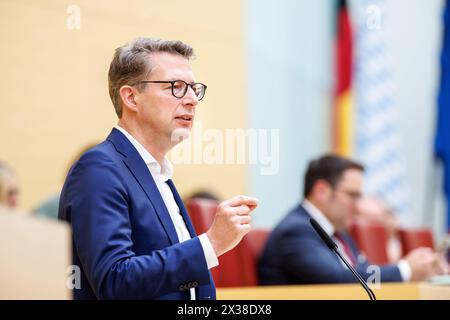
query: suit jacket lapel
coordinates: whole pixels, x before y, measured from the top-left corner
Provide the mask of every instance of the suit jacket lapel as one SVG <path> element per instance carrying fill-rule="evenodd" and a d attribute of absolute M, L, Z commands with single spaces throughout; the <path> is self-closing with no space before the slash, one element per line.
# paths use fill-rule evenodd
<path fill-rule="evenodd" d="M 193 237 L 197 236 L 192 224 L 189 216 L 181 198 L 172 180 L 170 178 L 167 182 L 174 196 L 176 202 L 179 208 L 186 225 L 191 236 L 192 237 Z"/>
<path fill-rule="evenodd" d="M 192 238 L 197 236 L 197 235 L 193 226 L 190 218 L 182 200 L 172 180 L 170 178 L 167 182 L 171 190 L 175 200 L 179 208 L 189 232 Z M 195 288 L 196 296 L 196 300 L 215 299 L 215 288 L 214 281 L 211 274 L 210 270 L 208 270 L 209 275 L 210 279 L 210 286 L 206 288 L 201 288 L 199 287 Z"/>
<path fill-rule="evenodd" d="M 155 209 L 160 221 L 169 237 L 172 244 L 178 243 L 179 242 L 177 234 L 169 213 L 165 205 L 161 195 L 146 164 L 131 143 L 121 132 L 116 129 L 113 129 L 107 140 L 111 141 L 116 148 L 116 150 L 125 156 L 123 160 L 126 165 L 142 188 Z"/>

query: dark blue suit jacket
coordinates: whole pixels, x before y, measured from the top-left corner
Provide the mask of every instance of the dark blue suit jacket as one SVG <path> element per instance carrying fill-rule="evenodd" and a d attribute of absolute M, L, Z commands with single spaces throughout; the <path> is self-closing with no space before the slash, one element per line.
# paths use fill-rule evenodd
<path fill-rule="evenodd" d="M 309 223 L 310 215 L 300 204 L 284 218 L 272 232 L 263 251 L 259 264 L 259 274 L 261 283 L 268 285 L 297 284 L 336 283 L 345 283 L 357 281 L 352 274 L 341 262 L 334 252 L 330 251 Z M 360 253 L 348 235 L 345 239 L 349 244 L 358 261 L 357 270 L 365 280 L 374 272 L 368 269 L 369 264 Z M 381 266 L 381 281 L 401 281 L 401 273 L 396 265 Z"/>
<path fill-rule="evenodd" d="M 74 289 L 74 299 L 190 299 L 189 288 L 196 288 L 196 299 L 215 299 L 215 287 L 209 271 L 201 244 L 195 232 L 182 201 L 171 180 L 168 181 L 192 239 L 180 243 L 168 211 L 146 164 L 128 139 L 118 129 L 114 129 L 105 141 L 87 152 L 72 166 L 62 190 L 59 211 L 59 218 L 70 223 L 73 231 L 73 263 L 81 268 L 81 289 Z"/>

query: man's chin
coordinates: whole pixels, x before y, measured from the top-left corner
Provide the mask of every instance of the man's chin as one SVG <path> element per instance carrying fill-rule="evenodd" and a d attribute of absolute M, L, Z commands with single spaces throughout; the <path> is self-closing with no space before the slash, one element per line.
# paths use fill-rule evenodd
<path fill-rule="evenodd" d="M 190 134 L 191 128 L 187 127 L 180 127 L 182 128 L 177 128 L 172 131 L 171 137 L 171 141 L 175 143 L 178 143 L 188 138 Z"/>

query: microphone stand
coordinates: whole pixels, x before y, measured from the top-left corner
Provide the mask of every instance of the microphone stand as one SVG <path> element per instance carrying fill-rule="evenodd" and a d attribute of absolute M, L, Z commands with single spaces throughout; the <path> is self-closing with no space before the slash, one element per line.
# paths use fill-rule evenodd
<path fill-rule="evenodd" d="M 363 287 L 369 296 L 370 300 L 376 300 L 375 295 L 364 280 L 358 273 L 354 268 L 344 257 L 340 252 L 337 245 L 331 238 L 324 230 L 314 218 L 310 218 L 310 222 L 313 228 L 324 242 L 330 250 L 332 250 L 344 263 L 356 278 Z"/>
<path fill-rule="evenodd" d="M 348 261 L 344 258 L 337 248 L 333 249 L 333 250 L 339 257 L 353 274 L 364 288 L 369 296 L 370 300 L 376 300 L 376 296 L 367 284 Z"/>

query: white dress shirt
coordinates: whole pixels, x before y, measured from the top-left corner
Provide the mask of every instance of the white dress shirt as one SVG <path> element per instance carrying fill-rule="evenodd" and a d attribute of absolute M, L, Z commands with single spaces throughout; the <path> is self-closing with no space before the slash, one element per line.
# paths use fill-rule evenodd
<path fill-rule="evenodd" d="M 179 241 L 182 242 L 191 239 L 191 237 L 172 192 L 167 182 L 173 175 L 173 167 L 169 160 L 165 157 L 161 165 L 154 158 L 135 138 L 124 129 L 118 125 L 114 127 L 124 134 L 127 139 L 131 142 L 146 164 L 156 184 L 165 204 L 175 228 Z M 202 246 L 208 269 L 211 269 L 219 264 L 218 259 L 207 235 L 204 233 L 198 237 Z M 191 300 L 195 300 L 195 288 L 190 288 Z"/>
<path fill-rule="evenodd" d="M 351 261 L 345 251 L 340 241 L 334 237 L 335 229 L 334 227 L 327 217 L 316 207 L 312 203 L 305 199 L 303 200 L 302 205 L 306 211 L 310 214 L 311 217 L 315 219 L 329 236 L 333 238 L 333 239 L 337 244 L 342 255 L 344 255 L 347 260 Z M 402 259 L 397 264 L 403 281 L 409 281 L 411 278 L 411 272 L 412 274 L 411 268 L 407 261 Z M 342 261 L 340 262 L 346 267 Z M 361 257 L 357 257 L 358 260 Z"/>

